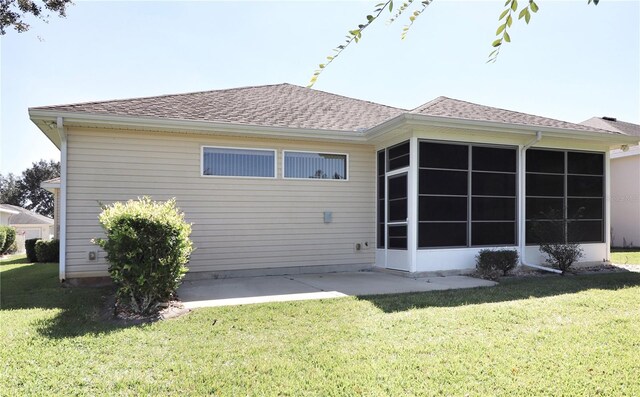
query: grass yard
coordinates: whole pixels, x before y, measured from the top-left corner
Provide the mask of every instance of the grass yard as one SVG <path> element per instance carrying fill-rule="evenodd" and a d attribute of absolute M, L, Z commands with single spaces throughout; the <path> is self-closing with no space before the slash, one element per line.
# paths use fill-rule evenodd
<path fill-rule="evenodd" d="M 59 288 L 55 264 L 28 264 L 19 259 L 1 264 L 0 357 L 0 394 L 8 396 L 41 395 L 207 395 L 374 396 L 429 395 L 478 396 L 493 395 L 640 396 L 640 272 L 559 277 L 555 276 L 507 281 L 495 288 L 215 308 L 200 309 L 178 319 L 126 328 L 99 322 L 96 318 L 105 289 Z"/>
<path fill-rule="evenodd" d="M 617 264 L 631 264 L 640 265 L 640 249 L 636 248 L 629 249 L 621 248 L 615 248 L 611 250 L 611 262 Z"/>

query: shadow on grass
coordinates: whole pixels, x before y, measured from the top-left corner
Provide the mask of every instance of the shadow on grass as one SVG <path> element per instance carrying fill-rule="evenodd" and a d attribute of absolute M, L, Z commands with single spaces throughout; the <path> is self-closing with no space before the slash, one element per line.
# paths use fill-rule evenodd
<path fill-rule="evenodd" d="M 10 265 L 21 264 L 25 264 L 29 263 L 26 257 L 27 256 L 21 256 L 17 257 L 11 257 L 7 259 L 4 259 L 0 260 L 0 266 Z"/>
<path fill-rule="evenodd" d="M 597 274 L 570 276 L 549 276 L 502 280 L 499 285 L 493 287 L 481 288 L 386 295 L 359 296 L 358 299 L 369 301 L 381 310 L 388 313 L 431 307 L 451 307 L 511 301 L 576 293 L 590 289 L 611 290 L 640 286 L 640 273 L 628 272 Z"/>
<path fill-rule="evenodd" d="M 89 334 L 104 334 L 126 328 L 130 325 L 116 323 L 108 319 L 105 315 L 105 302 L 113 293 L 112 288 L 63 288 L 58 281 L 58 271 L 57 264 L 51 263 L 28 264 L 12 269 L 2 271 L 0 275 L 0 311 L 39 309 L 58 309 L 58 313 L 50 318 L 37 320 L 37 329 L 41 335 L 51 338 L 71 338 Z"/>

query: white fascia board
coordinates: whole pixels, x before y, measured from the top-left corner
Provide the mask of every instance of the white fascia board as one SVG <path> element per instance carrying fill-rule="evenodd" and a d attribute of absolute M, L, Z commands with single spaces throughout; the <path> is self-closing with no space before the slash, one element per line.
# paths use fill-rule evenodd
<path fill-rule="evenodd" d="M 618 149 L 611 151 L 610 159 L 611 158 L 612 159 L 621 158 L 640 155 L 640 146 L 633 146 L 627 151 L 626 152 L 619 149 Z"/>
<path fill-rule="evenodd" d="M 150 117 L 141 117 L 106 115 L 78 112 L 66 112 L 47 110 L 29 109 L 30 119 L 45 132 L 41 125 L 53 122 L 60 116 L 64 117 L 65 126 L 82 125 L 135 129 L 158 131 L 177 131 L 193 133 L 236 135 L 263 137 L 294 138 L 309 140 L 322 140 L 356 142 L 365 143 L 366 139 L 363 132 L 280 127 L 274 127 L 216 122 L 173 119 L 161 119 Z"/>
<path fill-rule="evenodd" d="M 244 136 L 282 138 L 293 138 L 307 140 L 323 140 L 370 144 L 385 135 L 403 126 L 429 126 L 502 133 L 530 135 L 539 131 L 547 137 L 568 138 L 576 138 L 606 144 L 612 148 L 622 145 L 638 145 L 639 138 L 632 136 L 520 124 L 513 124 L 404 113 L 362 132 L 249 125 L 228 123 L 174 119 L 160 119 L 152 117 L 117 116 L 91 113 L 33 109 L 29 109 L 30 118 L 49 138 L 59 149 L 60 145 L 55 128 L 55 122 L 58 116 L 64 117 L 65 126 L 77 125 L 158 131 L 175 131 L 191 133 L 235 135 Z"/>
<path fill-rule="evenodd" d="M 12 210 L 3 208 L 0 208 L 0 212 L 2 213 L 15 214 L 19 214 L 19 211 Z"/>
<path fill-rule="evenodd" d="M 638 137 L 616 134 L 611 134 L 540 126 L 502 123 L 487 121 L 472 120 L 444 117 L 422 115 L 405 113 L 396 117 L 368 130 L 366 134 L 368 139 L 371 140 L 383 135 L 390 130 L 397 128 L 403 125 L 435 127 L 453 128 L 491 132 L 500 132 L 504 133 L 530 135 L 533 133 L 542 132 L 545 137 L 566 138 L 574 138 L 604 143 L 611 147 L 616 147 L 625 144 L 633 145 L 638 143 Z"/>

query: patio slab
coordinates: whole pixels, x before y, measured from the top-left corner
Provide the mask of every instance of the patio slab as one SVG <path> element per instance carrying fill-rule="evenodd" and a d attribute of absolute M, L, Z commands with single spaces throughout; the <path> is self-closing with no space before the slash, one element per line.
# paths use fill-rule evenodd
<path fill-rule="evenodd" d="M 211 307 L 274 302 L 332 298 L 348 296 L 386 294 L 429 291 L 451 289 L 484 287 L 495 286 L 495 282 L 464 276 L 429 277 L 413 278 L 378 272 L 346 272 L 342 273 L 330 273 L 278 276 L 266 276 L 235 278 L 191 280 L 185 281 L 178 290 L 178 295 L 187 308 Z"/>

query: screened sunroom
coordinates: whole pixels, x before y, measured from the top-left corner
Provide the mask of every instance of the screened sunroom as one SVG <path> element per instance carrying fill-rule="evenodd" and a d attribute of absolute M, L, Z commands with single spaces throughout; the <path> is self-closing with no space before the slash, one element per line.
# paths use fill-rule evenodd
<path fill-rule="evenodd" d="M 478 251 L 488 248 L 517 250 L 523 262 L 531 264 L 543 263 L 537 244 L 542 235 L 537 230 L 551 230 L 555 241 L 580 242 L 585 253 L 584 262 L 601 261 L 607 259 L 606 172 L 608 159 L 605 151 L 581 150 L 542 146 L 543 137 L 532 138 L 477 139 L 478 143 L 451 139 L 434 139 L 427 134 L 417 134 L 406 140 L 379 148 L 377 155 L 377 242 L 376 266 L 410 272 L 458 270 L 473 268 Z"/>

